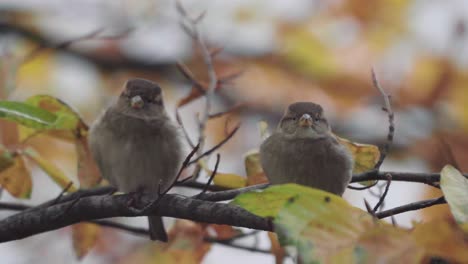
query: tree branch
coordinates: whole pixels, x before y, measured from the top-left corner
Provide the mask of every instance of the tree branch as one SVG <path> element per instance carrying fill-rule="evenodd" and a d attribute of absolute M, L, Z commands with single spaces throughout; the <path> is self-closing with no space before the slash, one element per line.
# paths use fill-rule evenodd
<path fill-rule="evenodd" d="M 130 195 L 117 195 L 91 196 L 53 205 L 47 207 L 33 208 L 8 217 L 0 221 L 0 242 L 5 242 L 23 238 L 44 232 L 53 230 L 83 221 L 90 221 L 105 218 L 121 216 L 135 216 L 150 215 L 157 212 L 158 215 L 192 220 L 199 222 L 222 224 L 271 231 L 272 229 L 270 222 L 266 219 L 257 216 L 237 206 L 223 203 L 217 203 L 190 198 L 172 194 L 167 194 L 162 197 L 158 207 L 154 210 L 143 214 L 127 206 L 130 199 Z M 148 195 L 141 198 L 146 204 L 152 201 L 150 196 Z"/>
<path fill-rule="evenodd" d="M 412 211 L 429 207 L 435 205 L 447 203 L 446 202 L 444 197 L 440 197 L 438 198 L 432 199 L 416 202 L 401 206 L 391 209 L 379 212 L 375 214 L 377 218 L 381 219 L 405 212 Z"/>

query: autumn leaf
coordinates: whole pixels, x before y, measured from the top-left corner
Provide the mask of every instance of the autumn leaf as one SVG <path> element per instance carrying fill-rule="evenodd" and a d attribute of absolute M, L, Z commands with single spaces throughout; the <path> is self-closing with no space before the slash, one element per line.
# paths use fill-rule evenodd
<path fill-rule="evenodd" d="M 75 144 L 78 157 L 78 177 L 80 184 L 80 188 L 88 188 L 93 187 L 99 184 L 101 180 L 101 177 L 99 169 L 90 152 L 89 146 L 88 146 L 86 137 L 82 137 L 77 139 Z"/>
<path fill-rule="evenodd" d="M 250 151 L 246 153 L 244 160 L 245 167 L 247 176 L 247 186 L 256 185 L 256 184 L 269 183 L 268 179 L 263 171 L 263 169 L 260 162 L 260 155 L 258 149 L 255 149 Z"/>
<path fill-rule="evenodd" d="M 213 179 L 213 181 L 214 185 L 222 187 L 229 189 L 233 189 L 245 187 L 247 183 L 247 179 L 244 177 L 236 174 L 216 172 L 216 174 Z M 209 169 L 205 163 L 206 162 L 200 161 L 199 163 L 203 170 L 209 175 L 210 175 L 214 172 L 213 171 Z"/>
<path fill-rule="evenodd" d="M 450 210 L 456 221 L 462 224 L 468 224 L 468 179 L 461 174 L 457 169 L 450 165 L 446 165 L 441 172 L 441 176 L 440 183 L 443 194 L 444 192 L 445 199 L 449 205 Z"/>
<path fill-rule="evenodd" d="M 407 229 L 395 227 L 385 222 L 374 218 L 366 212 L 350 205 L 340 197 L 318 190 L 294 184 L 275 185 L 262 191 L 249 192 L 236 197 L 234 203 L 255 214 L 264 217 L 272 217 L 275 231 L 278 235 L 282 247 L 291 246 L 295 248 L 302 263 L 420 263 L 435 256 L 440 256 L 456 263 L 466 263 L 468 258 L 468 243 L 462 230 L 457 225 L 446 220 L 420 225 L 416 225 L 414 229 Z"/>
<path fill-rule="evenodd" d="M 221 240 L 228 240 L 242 233 L 241 231 L 229 225 L 210 224 L 206 226 L 207 230 L 211 229 L 212 230 L 216 233 L 214 237 Z"/>
<path fill-rule="evenodd" d="M 248 192 L 237 196 L 231 203 L 235 204 L 258 216 L 265 217 L 275 218 L 286 203 L 291 199 L 295 199 L 296 196 L 301 195 L 307 196 L 312 201 L 321 201 L 325 199 L 339 198 L 338 201 L 342 204 L 348 204 L 338 196 L 318 189 L 309 188 L 298 184 L 290 183 L 291 184 L 278 185 L 274 185 L 263 190 Z"/>
<path fill-rule="evenodd" d="M 72 192 L 76 191 L 76 187 L 73 185 L 69 186 L 71 180 L 57 167 L 52 163 L 43 158 L 40 154 L 31 148 L 27 148 L 24 152 L 25 156 L 29 158 L 33 161 L 56 183 L 63 189 L 68 188 L 68 192 Z"/>
<path fill-rule="evenodd" d="M 268 232 L 268 236 L 271 244 L 271 252 L 275 257 L 275 263 L 278 264 L 283 264 L 283 261 L 286 256 L 286 252 L 284 249 L 280 244 L 278 238 L 276 234 L 272 232 Z"/>
<path fill-rule="evenodd" d="M 87 223 L 79 223 L 72 226 L 72 235 L 73 247 L 76 255 L 79 260 L 81 260 L 95 245 L 101 232 L 101 227 L 95 224 Z"/>
<path fill-rule="evenodd" d="M 32 189 L 32 181 L 30 173 L 26 167 L 23 159 L 20 155 L 16 155 L 13 159 L 13 163 L 9 167 L 5 169 L 0 172 L 0 185 L 5 189 L 13 196 L 17 198 L 29 199 L 31 195 Z"/>
<path fill-rule="evenodd" d="M 434 256 L 441 257 L 449 261 L 446 263 L 468 263 L 468 246 L 467 233 L 464 233 L 460 228 L 460 226 L 451 219 L 446 218 L 424 223 L 415 224 L 414 229 L 411 233 L 412 237 L 416 242 L 418 246 L 424 250 L 426 258 Z M 429 261 L 424 262 L 428 263 Z"/>
<path fill-rule="evenodd" d="M 162 243 L 150 242 L 143 245 L 126 257 L 119 263 L 122 264 L 138 263 L 143 264 L 157 263 L 166 264 L 177 264 L 181 263 L 188 264 L 196 264 L 201 263 L 206 253 L 210 250 L 211 246 L 210 244 L 204 241 L 205 232 L 201 225 L 187 220 L 177 220 L 173 227 L 169 232 L 169 243 Z"/>
<path fill-rule="evenodd" d="M 328 78 L 337 74 L 338 67 L 334 57 L 331 51 L 325 43 L 324 43 L 311 31 L 307 27 L 285 31 L 283 35 L 284 39 L 283 43 L 284 47 L 284 51 L 282 55 L 286 61 L 299 71 L 307 75 L 310 75 L 320 79 L 324 78 Z"/>
<path fill-rule="evenodd" d="M 2 145 L 0 143 L 0 172 L 10 167 L 14 164 L 14 158 L 12 153 Z"/>
<path fill-rule="evenodd" d="M 246 186 L 247 182 L 246 178 L 239 175 L 227 173 L 216 173 L 215 178 L 214 176 L 213 182 L 215 185 L 229 189 L 231 189 L 242 188 Z"/>
<path fill-rule="evenodd" d="M 352 142 L 346 139 L 339 137 L 335 135 L 339 142 L 348 148 L 349 151 L 352 155 L 354 163 L 353 173 L 357 174 L 365 172 L 373 169 L 375 165 L 378 161 L 380 156 L 380 152 L 377 146 Z"/>

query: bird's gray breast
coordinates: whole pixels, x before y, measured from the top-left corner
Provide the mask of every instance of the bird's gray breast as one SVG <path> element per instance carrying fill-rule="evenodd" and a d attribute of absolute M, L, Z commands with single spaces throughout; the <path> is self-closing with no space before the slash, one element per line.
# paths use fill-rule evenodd
<path fill-rule="evenodd" d="M 168 186 L 178 170 L 181 157 L 181 152 L 178 137 L 177 129 L 169 123 L 169 120 L 164 121 L 148 122 L 144 120 L 135 120 L 132 118 L 129 120 L 115 119 L 104 127 L 106 137 L 101 140 L 101 157 L 104 177 L 108 179 L 112 185 L 116 186 L 120 191 L 127 192 L 136 191 L 139 187 L 155 193 L 158 189 L 164 190 Z"/>
<path fill-rule="evenodd" d="M 305 139 L 287 139 L 278 134 L 274 134 L 263 143 L 261 149 L 261 159 L 264 170 L 271 183 L 276 184 L 280 184 L 292 182 L 328 191 L 341 195 L 344 191 L 349 181 L 351 174 L 351 161 L 348 152 L 338 143 L 332 138 L 326 138 L 317 140 Z"/>

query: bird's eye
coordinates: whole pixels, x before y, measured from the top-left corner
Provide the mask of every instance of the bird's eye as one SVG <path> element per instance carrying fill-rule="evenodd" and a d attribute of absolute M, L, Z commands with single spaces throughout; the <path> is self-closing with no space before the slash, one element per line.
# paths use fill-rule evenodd
<path fill-rule="evenodd" d="M 319 122 L 320 120 L 320 118 L 319 117 L 315 117 L 314 120 L 315 122 Z"/>
<path fill-rule="evenodd" d="M 293 117 L 292 119 L 293 121 L 297 121 L 297 117 Z"/>

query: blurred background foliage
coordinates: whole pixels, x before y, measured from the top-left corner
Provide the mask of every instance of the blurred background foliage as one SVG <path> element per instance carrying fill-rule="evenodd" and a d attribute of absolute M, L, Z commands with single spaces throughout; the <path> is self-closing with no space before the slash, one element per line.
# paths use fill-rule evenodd
<path fill-rule="evenodd" d="M 382 146 L 386 139 L 387 117 L 381 109 L 382 101 L 380 94 L 372 86 L 370 70 L 374 67 L 382 84 L 391 96 L 396 118 L 395 140 L 389 157 L 383 165 L 382 170 L 426 172 L 439 171 L 446 164 L 456 161 L 462 171 L 468 170 L 468 91 L 465 86 L 468 80 L 468 3 L 464 1 L 381 0 L 377 1 L 353 0 L 322 1 L 318 0 L 255 0 L 207 1 L 185 0 L 183 4 L 190 13 L 207 12 L 200 25 L 203 35 L 211 47 L 222 47 L 223 51 L 216 58 L 215 67 L 219 77 L 242 72 L 239 76 L 220 90 L 215 99 L 215 110 L 222 111 L 242 103 L 241 110 L 208 122 L 208 144 L 215 144 L 224 138 L 227 125 L 230 130 L 239 120 L 242 124 L 236 136 L 221 149 L 222 159 L 220 171 L 245 175 L 243 158 L 246 152 L 259 146 L 261 139 L 257 126 L 259 121 L 264 120 L 274 129 L 286 105 L 296 101 L 315 101 L 323 106 L 336 134 L 354 141 Z M 196 46 L 179 25 L 179 18 L 173 0 L 63 1 L 3 0 L 0 4 L 0 99 L 21 101 L 36 94 L 50 94 L 75 107 L 88 125 L 120 90 L 125 80 L 130 77 L 142 77 L 156 81 L 163 87 L 169 112 L 173 118 L 177 101 L 189 93 L 190 85 L 176 69 L 175 63 L 182 60 L 201 80 L 207 80 L 206 68 Z M 110 229 L 101 229 L 98 244 L 82 262 L 87 263 L 115 262 L 130 263 L 132 259 L 152 258 L 153 248 L 183 258 L 178 252 L 190 250 L 206 263 L 215 263 L 221 258 L 227 262 L 254 261 L 270 264 L 274 257 L 262 254 L 247 254 L 215 244 L 211 247 L 202 241 L 188 243 L 205 231 L 184 222 L 177 222 L 180 227 L 170 233 L 179 239 L 167 246 L 150 245 L 145 238 Z M 24 240 L 0 245 L 0 253 L 7 263 L 27 263 L 40 257 L 50 263 L 75 262 L 69 234 L 71 227 Z M 37 136 L 28 141 L 45 159 L 51 161 L 77 183 L 75 145 L 45 136 Z M 424 198 L 437 197 L 441 194 L 421 185 L 394 182 L 384 205 L 388 208 Z M 33 189 L 29 203 L 36 204 L 58 195 L 62 190 L 27 161 L 22 170 L 31 169 Z M 408 226 L 413 221 L 447 217 L 447 206 L 439 206 L 395 217 L 399 225 Z M 196 139 L 196 113 L 201 111 L 203 104 L 198 101 L 181 109 L 181 115 L 192 139 Z M 0 120 L 1 144 L 12 149 L 18 142 L 17 125 Z M 378 199 L 368 192 L 348 190 L 344 198 L 363 209 L 363 197 L 374 203 Z M 246 239 L 245 243 L 258 243 L 260 247 L 268 248 L 269 240 L 264 237 L 259 242 Z M 146 225 L 145 219 L 121 219 L 136 225 Z M 3 191 L 1 199 L 7 201 L 14 199 Z M 220 228 L 217 233 L 231 231 Z"/>

